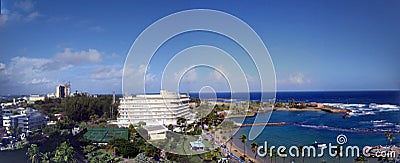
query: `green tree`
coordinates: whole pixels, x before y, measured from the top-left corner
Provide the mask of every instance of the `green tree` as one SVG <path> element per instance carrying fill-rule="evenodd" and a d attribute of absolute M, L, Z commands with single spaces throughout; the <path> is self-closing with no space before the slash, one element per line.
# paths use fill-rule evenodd
<path fill-rule="evenodd" d="M 91 117 L 89 117 L 92 123 L 96 123 L 94 122 L 100 117 L 96 114 L 92 115 L 89 116 Z"/>
<path fill-rule="evenodd" d="M 133 141 L 131 142 L 127 140 L 120 138 L 114 138 L 110 140 L 108 144 L 111 147 L 117 147 L 116 155 L 119 155 L 125 158 L 131 157 L 130 158 L 136 157 L 137 153 L 138 155 L 140 151 L 140 147 L 141 149 L 144 143 L 145 144 L 144 140 L 140 138 L 133 138 Z"/>
<path fill-rule="evenodd" d="M 152 157 L 159 156 L 159 153 L 161 153 L 160 149 L 157 148 L 150 144 L 147 144 L 145 145 L 143 150 L 146 156 L 148 157 Z"/>
<path fill-rule="evenodd" d="M 354 160 L 357 162 L 363 162 L 367 161 L 366 157 L 362 154 L 361 154 Z"/>
<path fill-rule="evenodd" d="M 50 152 L 46 152 L 42 154 L 41 155 L 41 162 L 44 163 L 50 163 L 51 153 Z"/>
<path fill-rule="evenodd" d="M 130 132 L 131 137 L 135 137 L 137 135 L 137 131 L 133 125 L 131 123 L 128 128 Z"/>
<path fill-rule="evenodd" d="M 62 142 L 57 148 L 54 156 L 51 160 L 55 162 L 63 162 L 61 163 L 68 162 L 66 163 L 75 162 L 77 161 L 74 156 L 74 148 L 69 145 L 65 142 Z"/>
<path fill-rule="evenodd" d="M 98 148 L 96 146 L 92 145 L 88 145 L 83 147 L 83 151 L 85 154 L 90 153 L 96 150 Z"/>
<path fill-rule="evenodd" d="M 252 142 L 251 147 L 252 152 L 256 153 L 255 154 L 255 160 L 257 156 L 257 149 L 259 145 L 255 142 Z"/>
<path fill-rule="evenodd" d="M 239 139 L 240 139 L 244 146 L 244 158 L 246 158 L 246 146 L 247 138 L 246 134 L 242 134 Z"/>
<path fill-rule="evenodd" d="M 220 153 L 221 151 L 221 149 L 222 148 L 219 147 L 215 148 L 215 149 L 211 151 L 211 153 L 213 157 L 214 160 Z"/>
<path fill-rule="evenodd" d="M 387 139 L 386 142 L 386 147 L 388 145 L 388 141 L 389 141 L 391 145 L 393 139 L 393 135 L 388 132 L 384 132 L 386 133 L 384 134 Z"/>
<path fill-rule="evenodd" d="M 29 161 L 30 159 L 32 163 L 39 163 L 40 158 L 40 154 L 38 146 L 35 144 L 31 144 L 31 145 L 28 149 L 27 153 L 25 154 L 29 156 Z"/>
<path fill-rule="evenodd" d="M 294 106 L 295 108 L 295 100 L 293 99 L 292 98 L 289 104 L 289 107 L 293 108 Z"/>
<path fill-rule="evenodd" d="M 208 152 L 204 154 L 204 160 L 206 160 L 211 161 L 213 158 L 213 156 L 211 152 Z"/>
<path fill-rule="evenodd" d="M 174 127 L 173 126 L 172 124 L 169 124 L 167 128 L 168 128 L 168 130 L 172 131 Z"/>
<path fill-rule="evenodd" d="M 177 124 L 180 126 L 184 124 L 186 124 L 187 120 L 187 119 L 183 117 L 179 117 L 177 120 Z"/>

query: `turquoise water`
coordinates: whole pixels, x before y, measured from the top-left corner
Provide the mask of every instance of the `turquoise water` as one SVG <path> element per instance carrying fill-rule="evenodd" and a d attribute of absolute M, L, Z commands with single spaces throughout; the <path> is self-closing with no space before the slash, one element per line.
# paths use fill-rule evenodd
<path fill-rule="evenodd" d="M 274 111 L 271 115 L 270 122 L 286 122 L 289 124 L 285 126 L 269 126 L 265 127 L 262 133 L 255 140 L 258 142 L 263 142 L 263 140 L 268 140 L 271 144 L 290 145 L 305 145 L 310 144 L 315 141 L 327 143 L 336 143 L 336 137 L 340 134 L 346 135 L 348 139 L 348 145 L 386 145 L 386 138 L 384 135 L 384 130 L 379 130 L 369 129 L 374 124 L 367 120 L 360 122 L 359 117 L 346 119 L 342 118 L 342 114 L 335 114 L 323 112 L 303 111 L 304 112 L 282 111 Z M 391 144 L 395 145 L 400 145 L 400 134 L 396 133 Z M 248 134 L 250 127 L 244 127 L 236 135 L 244 133 Z M 244 123 L 251 123 L 254 118 L 247 118 Z M 264 115 L 269 113 L 260 113 Z M 396 114 L 400 114 L 397 111 Z M 400 119 L 396 119 L 397 122 Z M 392 115 L 396 113 L 391 113 Z M 387 116 L 386 118 L 391 118 Z"/>
<path fill-rule="evenodd" d="M 349 146 L 357 146 L 361 149 L 365 146 L 386 145 L 388 139 L 384 136 L 384 132 L 380 130 L 367 129 L 372 124 L 360 122 L 360 117 L 346 119 L 342 118 L 342 114 L 335 114 L 323 112 L 303 111 L 304 112 L 282 111 L 274 111 L 271 115 L 270 122 L 288 122 L 288 125 L 282 126 L 267 126 L 255 140 L 248 140 L 248 148 L 253 141 L 254 141 L 263 146 L 266 140 L 268 143 L 268 147 L 275 146 L 284 146 L 288 148 L 291 146 L 310 146 L 315 141 L 334 145 L 338 144 L 336 139 L 338 135 L 342 134 L 347 137 L 347 143 L 343 144 L 344 147 Z M 249 135 L 250 127 L 244 127 L 234 136 L 238 139 L 243 134 Z M 337 158 L 331 158 L 326 150 L 326 157 L 313 159 L 313 161 L 320 161 L 325 160 L 330 162 L 329 160 L 336 162 Z M 400 145 L 400 134 L 395 134 L 391 145 Z M 254 121 L 254 118 L 247 118 L 244 123 L 250 123 Z M 354 158 L 349 158 L 347 159 L 342 159 L 342 161 L 346 160 L 346 162 L 354 160 Z M 390 114 L 399 114 L 397 111 Z M 270 114 L 268 113 L 260 113 L 263 114 Z M 382 119 L 384 117 L 378 117 Z"/>

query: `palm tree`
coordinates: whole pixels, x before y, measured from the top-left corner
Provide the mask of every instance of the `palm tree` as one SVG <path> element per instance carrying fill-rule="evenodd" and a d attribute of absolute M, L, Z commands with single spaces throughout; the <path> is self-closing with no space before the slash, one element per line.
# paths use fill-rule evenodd
<path fill-rule="evenodd" d="M 50 163 L 51 153 L 49 152 L 45 152 L 47 153 L 43 153 L 41 156 L 41 162 L 44 163 Z"/>
<path fill-rule="evenodd" d="M 30 144 L 32 145 L 28 148 L 28 152 L 25 154 L 28 155 L 30 160 L 31 160 L 32 163 L 38 163 L 39 161 L 39 156 L 40 154 L 39 149 L 36 144 Z"/>
<path fill-rule="evenodd" d="M 246 134 L 242 134 L 239 139 L 241 140 L 241 141 L 244 145 L 244 159 L 246 159 L 246 146 L 247 138 Z"/>
<path fill-rule="evenodd" d="M 388 132 L 385 132 L 384 134 L 387 139 L 386 142 L 386 147 L 388 144 L 388 139 L 390 141 L 390 145 L 392 143 L 393 135 Z"/>
<path fill-rule="evenodd" d="M 169 124 L 167 128 L 168 128 L 168 130 L 172 131 L 174 127 L 173 126 L 172 124 Z"/>
<path fill-rule="evenodd" d="M 221 151 L 221 149 L 222 148 L 219 147 L 215 148 L 215 149 L 211 151 L 211 153 L 213 157 L 213 158 L 217 158 L 215 157 L 218 156 Z"/>
<path fill-rule="evenodd" d="M 177 124 L 181 127 L 183 127 L 181 126 L 185 124 L 185 128 L 186 126 L 187 119 L 183 117 L 179 117 L 177 120 Z M 182 128 L 181 129 L 181 131 L 183 131 Z"/>
<path fill-rule="evenodd" d="M 258 159 L 256 158 L 257 156 L 257 149 L 259 145 L 255 142 L 252 142 L 251 145 L 251 149 L 253 153 L 254 151 L 255 155 L 255 159 Z"/>
<path fill-rule="evenodd" d="M 182 125 L 186 123 L 187 121 L 187 119 L 183 117 L 179 117 L 177 120 L 177 124 L 180 125 Z"/>
<path fill-rule="evenodd" d="M 357 162 L 363 162 L 367 161 L 367 160 L 363 154 L 361 154 L 354 160 Z"/>
<path fill-rule="evenodd" d="M 204 159 L 207 160 L 212 160 L 213 155 L 209 152 L 207 152 L 206 154 L 205 152 Z"/>
<path fill-rule="evenodd" d="M 137 131 L 131 123 L 128 127 L 128 128 L 130 132 L 131 138 L 136 136 L 137 135 Z"/>
<path fill-rule="evenodd" d="M 55 152 L 55 156 L 52 159 L 52 161 L 57 162 L 75 162 L 77 161 L 74 156 L 74 148 L 70 146 L 65 142 L 64 142 L 59 145 L 61 146 L 58 146 Z"/>

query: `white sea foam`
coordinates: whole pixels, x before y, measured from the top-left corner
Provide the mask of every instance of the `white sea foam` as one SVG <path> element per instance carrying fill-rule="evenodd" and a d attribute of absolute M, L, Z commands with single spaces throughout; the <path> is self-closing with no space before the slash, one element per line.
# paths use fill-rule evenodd
<path fill-rule="evenodd" d="M 299 126 L 306 128 L 310 128 L 324 130 L 338 131 L 349 132 L 381 132 L 381 133 L 389 131 L 390 132 L 400 133 L 400 131 L 398 130 L 394 130 L 383 128 L 377 128 L 380 127 L 386 127 L 390 124 L 387 124 L 377 125 L 375 129 L 363 128 L 342 128 L 330 126 L 322 125 L 316 125 L 300 124 L 296 124 Z M 396 127 L 400 127 L 400 126 L 396 125 Z"/>
<path fill-rule="evenodd" d="M 372 108 L 378 108 L 393 109 L 400 109 L 400 107 L 396 105 L 386 104 L 382 104 L 378 105 L 370 106 Z"/>
<path fill-rule="evenodd" d="M 391 127 L 395 125 L 392 123 L 387 122 L 385 123 L 378 123 L 372 125 L 375 127 Z"/>
<path fill-rule="evenodd" d="M 373 120 L 370 122 L 375 123 L 382 123 L 387 121 L 385 120 Z"/>
<path fill-rule="evenodd" d="M 377 104 L 373 103 L 369 104 L 353 104 L 335 103 L 322 103 L 327 106 L 334 107 L 351 110 L 351 113 L 348 114 L 351 116 L 356 116 L 369 115 L 373 115 L 380 112 L 400 111 L 400 106 L 389 104 Z"/>

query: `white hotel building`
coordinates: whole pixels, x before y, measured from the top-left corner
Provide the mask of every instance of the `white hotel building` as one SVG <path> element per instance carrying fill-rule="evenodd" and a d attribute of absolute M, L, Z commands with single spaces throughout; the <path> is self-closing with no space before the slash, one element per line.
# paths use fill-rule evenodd
<path fill-rule="evenodd" d="M 167 125 L 171 124 L 175 125 L 179 117 L 183 117 L 190 120 L 192 116 L 189 109 L 189 96 L 183 94 L 179 94 L 174 92 L 169 92 L 165 90 L 161 90 L 159 94 L 145 94 L 133 96 L 126 96 L 120 99 L 119 112 L 120 115 L 117 119 L 116 125 L 117 124 L 121 127 L 127 127 L 131 124 L 136 124 L 140 122 L 144 122 L 148 125 Z"/>
<path fill-rule="evenodd" d="M 33 131 L 34 129 L 41 128 L 42 125 L 47 125 L 47 117 L 41 113 L 37 110 L 30 108 L 16 108 L 18 109 L 14 109 L 4 110 L 2 111 L 3 115 L 3 126 L 6 127 L 7 133 L 11 133 L 10 127 L 16 128 L 19 127 L 22 131 L 22 132 L 26 133 L 30 131 Z"/>

